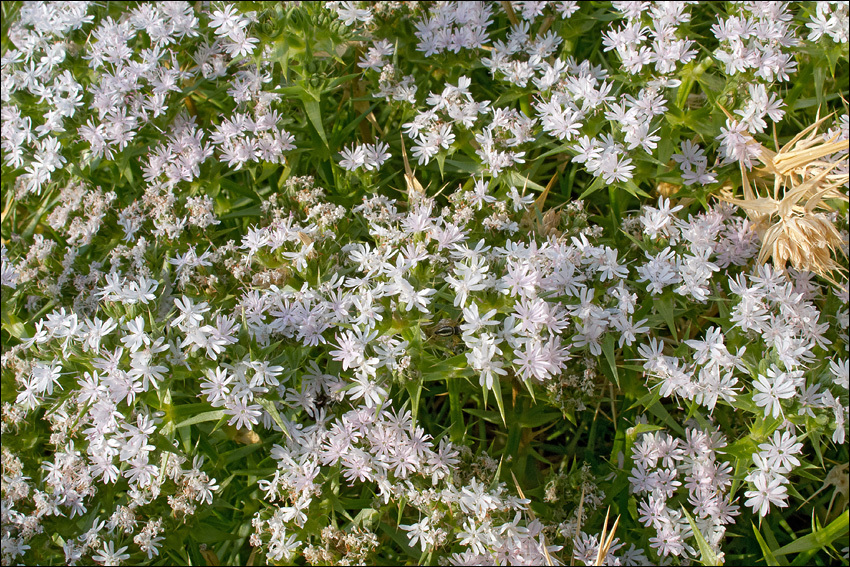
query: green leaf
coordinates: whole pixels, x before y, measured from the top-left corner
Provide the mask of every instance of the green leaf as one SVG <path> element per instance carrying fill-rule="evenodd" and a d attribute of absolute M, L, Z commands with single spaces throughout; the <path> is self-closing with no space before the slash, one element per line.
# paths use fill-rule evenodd
<path fill-rule="evenodd" d="M 226 540 L 236 540 L 242 537 L 235 533 L 220 530 L 210 526 L 209 523 L 199 522 L 199 525 L 191 531 L 191 535 L 194 540 L 201 543 L 217 543 Z"/>
<path fill-rule="evenodd" d="M 458 377 L 470 374 L 470 370 L 467 365 L 467 360 L 465 354 L 460 354 L 442 361 L 431 355 L 423 355 L 421 375 L 423 381 L 441 381 L 450 377 Z"/>
<path fill-rule="evenodd" d="M 340 131 L 334 137 L 335 146 L 339 147 L 342 146 L 349 136 L 366 116 L 373 111 L 381 103 L 375 102 L 364 111 L 359 114 L 356 118 L 351 121 Z"/>
<path fill-rule="evenodd" d="M 651 196 L 640 188 L 633 180 L 630 179 L 618 184 L 633 196 L 636 197 L 643 197 L 651 200 Z"/>
<path fill-rule="evenodd" d="M 354 525 L 371 529 L 374 524 L 380 517 L 380 513 L 376 510 L 372 508 L 364 508 L 355 516 L 353 521 Z"/>
<path fill-rule="evenodd" d="M 572 155 L 570 151 L 570 146 L 567 144 L 563 144 L 563 145 L 555 147 L 540 155 L 537 159 L 544 159 L 553 155 L 565 154 Z"/>
<path fill-rule="evenodd" d="M 583 200 L 587 198 L 591 194 L 602 188 L 605 180 L 601 177 L 597 177 L 585 191 L 580 195 L 579 200 Z"/>
<path fill-rule="evenodd" d="M 616 361 L 615 350 L 615 343 L 616 339 L 612 333 L 606 333 L 605 337 L 602 342 L 602 350 L 607 360 L 612 372 L 615 381 L 618 387 L 620 386 L 619 378 Z"/>
<path fill-rule="evenodd" d="M 222 220 L 233 218 L 250 217 L 261 216 L 261 210 L 259 206 L 255 206 L 238 210 L 234 210 L 230 212 L 219 217 Z"/>
<path fill-rule="evenodd" d="M 792 542 L 787 545 L 782 547 L 774 552 L 776 556 L 794 553 L 800 553 L 819 550 L 827 546 L 840 537 L 846 536 L 850 528 L 850 511 L 845 511 L 842 515 L 837 518 L 826 527 L 815 531 Z"/>
<path fill-rule="evenodd" d="M 510 102 L 521 99 L 529 94 L 519 89 L 513 89 L 505 92 L 501 94 L 493 105 L 494 107 L 498 107 Z"/>
<path fill-rule="evenodd" d="M 276 42 L 275 47 L 270 58 L 271 61 L 276 61 L 281 65 L 282 77 L 286 81 L 288 74 L 289 46 L 288 41 L 285 40 Z"/>
<path fill-rule="evenodd" d="M 704 565 L 715 566 L 723 565 L 723 563 L 708 544 L 692 517 L 683 506 L 682 510 L 689 522 L 701 554 L 700 560 Z"/>
<path fill-rule="evenodd" d="M 821 468 L 825 468 L 821 447 L 821 434 L 816 427 L 813 426 L 808 423 L 812 418 L 807 418 L 807 428 L 811 441 L 811 445 L 814 449 L 816 455 Z"/>
<path fill-rule="evenodd" d="M 475 175 L 481 172 L 481 166 L 477 163 L 470 160 L 461 160 L 445 159 L 445 163 L 455 167 L 459 170 L 470 174 Z"/>
<path fill-rule="evenodd" d="M 752 454 L 758 451 L 756 443 L 750 436 L 746 436 L 722 449 L 719 449 L 718 452 L 731 456 L 737 459 L 745 460 L 751 458 Z"/>
<path fill-rule="evenodd" d="M 826 74 L 826 70 L 821 65 L 816 65 L 814 68 L 814 84 L 817 103 L 819 107 L 823 107 L 825 101 L 823 95 L 823 91 Z"/>
<path fill-rule="evenodd" d="M 251 444 L 223 453 L 221 456 L 226 464 L 231 464 L 237 461 L 241 461 L 248 455 L 255 452 L 263 447 L 263 443 L 251 443 Z"/>
<path fill-rule="evenodd" d="M 493 382 L 493 391 L 496 398 L 497 405 L 502 419 L 503 424 L 507 427 L 505 415 L 504 404 L 502 396 L 500 380 L 496 377 L 494 377 Z"/>
<path fill-rule="evenodd" d="M 719 94 L 725 86 L 725 82 L 724 79 L 716 75 L 706 73 L 702 73 L 697 78 L 698 83 L 700 84 L 704 91 L 709 97 Z"/>
<path fill-rule="evenodd" d="M 411 400 L 411 411 L 414 422 L 417 422 L 418 418 L 419 404 L 423 387 L 423 381 L 420 377 L 420 379 L 406 383 L 406 388 Z"/>
<path fill-rule="evenodd" d="M 463 411 L 469 414 L 480 418 L 491 423 L 498 424 L 500 417 L 498 412 L 487 410 L 483 410 L 475 408 L 464 408 Z"/>
<path fill-rule="evenodd" d="M 450 426 L 450 434 L 451 440 L 455 443 L 461 443 L 465 429 L 463 414 L 460 399 L 460 380 L 456 378 L 448 377 L 446 379 L 447 390 L 449 394 L 449 398 L 450 408 L 449 407 L 451 425 Z"/>
<path fill-rule="evenodd" d="M 323 142 L 325 147 L 329 149 L 327 138 L 323 125 L 319 100 L 311 97 L 315 97 L 310 91 L 305 91 L 312 96 L 310 97 L 306 96 L 302 95 L 301 99 L 308 117 Z"/>
<path fill-rule="evenodd" d="M 18 339 L 31 338 L 33 333 L 28 333 L 25 324 L 17 317 L 8 308 L 4 307 L 2 311 L 2 329 L 8 332 L 9 334 Z"/>
<path fill-rule="evenodd" d="M 675 322 L 673 298 L 669 296 L 660 298 L 653 303 L 658 313 L 662 315 L 675 340 L 678 341 L 678 339 Z"/>
<path fill-rule="evenodd" d="M 681 425 L 674 419 L 659 401 L 656 402 L 646 407 L 648 411 L 661 420 L 669 427 L 684 437 L 685 432 Z"/>
<path fill-rule="evenodd" d="M 354 74 L 349 74 L 345 75 L 335 78 L 329 82 L 322 92 L 330 92 L 347 82 L 360 77 L 361 75 L 358 73 Z"/>
<path fill-rule="evenodd" d="M 289 432 L 278 411 L 272 400 L 264 398 L 256 398 L 256 400 L 270 415 L 275 423 L 279 426 L 286 437 L 289 438 L 290 436 Z"/>
<path fill-rule="evenodd" d="M 619 233 L 627 238 L 639 248 L 643 246 L 643 243 L 641 242 L 628 232 L 620 228 Z"/>
<path fill-rule="evenodd" d="M 522 413 L 516 422 L 521 426 L 527 428 L 536 428 L 546 424 L 563 418 L 563 414 L 559 411 L 546 411 L 540 408 L 542 406 L 533 406 Z"/>
<path fill-rule="evenodd" d="M 765 522 L 759 525 L 764 531 L 764 537 L 772 554 L 774 549 L 777 549 L 780 547 L 772 530 L 770 526 L 770 522 Z M 788 566 L 788 561 L 782 556 L 780 556 L 775 559 L 782 566 Z"/>
<path fill-rule="evenodd" d="M 178 423 L 176 427 L 179 428 L 210 421 L 219 421 L 227 415 L 225 410 L 214 410 L 202 413 Z"/>
<path fill-rule="evenodd" d="M 51 199 L 52 195 L 52 192 L 46 193 L 42 201 L 42 205 L 33 216 L 29 224 L 21 235 L 25 241 L 29 241 L 33 236 L 38 225 L 45 213 L 52 208 L 59 200 L 59 195 Z"/>
<path fill-rule="evenodd" d="M 676 106 L 680 109 L 684 109 L 688 97 L 692 89 L 695 79 L 693 72 L 693 63 L 688 63 L 682 70 L 683 79 L 677 90 L 676 101 Z"/>
<path fill-rule="evenodd" d="M 778 566 L 780 565 L 777 559 L 761 535 L 759 531 L 754 524 L 751 524 L 755 535 L 763 554 L 765 561 L 768 566 Z"/>
<path fill-rule="evenodd" d="M 397 527 L 394 527 L 384 522 L 380 522 L 379 528 L 386 534 L 410 557 L 416 561 L 419 561 L 419 554 L 418 550 L 411 547 L 405 532 L 400 531 Z"/>
<path fill-rule="evenodd" d="M 526 186 L 537 191 L 544 191 L 545 187 L 542 186 L 516 171 L 512 170 L 508 174 L 508 182 L 513 185 L 521 189 L 522 187 Z"/>
<path fill-rule="evenodd" d="M 801 110 L 817 106 L 820 103 L 816 97 L 810 97 L 808 98 L 802 98 L 796 101 L 796 103 L 792 106 L 793 110 Z M 823 95 L 823 99 L 822 102 L 828 102 L 833 100 L 838 99 L 842 96 L 841 93 L 832 93 L 827 95 Z"/>

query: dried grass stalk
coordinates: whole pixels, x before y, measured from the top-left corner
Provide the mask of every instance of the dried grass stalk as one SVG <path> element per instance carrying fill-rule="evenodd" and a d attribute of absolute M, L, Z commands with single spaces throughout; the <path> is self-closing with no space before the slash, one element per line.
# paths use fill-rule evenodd
<path fill-rule="evenodd" d="M 597 556 L 593 564 L 593 565 L 598 566 L 604 565 L 605 560 L 615 537 L 615 533 L 619 523 L 620 517 L 619 514 L 613 525 L 610 532 L 606 535 L 610 510 L 610 505 L 606 513 L 606 515 L 600 539 L 599 547 L 597 552 Z"/>

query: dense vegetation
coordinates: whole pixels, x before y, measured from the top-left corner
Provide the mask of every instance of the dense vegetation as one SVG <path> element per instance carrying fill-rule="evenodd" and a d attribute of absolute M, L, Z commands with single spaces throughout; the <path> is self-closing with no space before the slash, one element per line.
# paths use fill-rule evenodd
<path fill-rule="evenodd" d="M 847 2 L 2 2 L 2 113 L 2 563 L 7 564 L 692 564 L 830 565 L 848 562 L 848 35 Z"/>

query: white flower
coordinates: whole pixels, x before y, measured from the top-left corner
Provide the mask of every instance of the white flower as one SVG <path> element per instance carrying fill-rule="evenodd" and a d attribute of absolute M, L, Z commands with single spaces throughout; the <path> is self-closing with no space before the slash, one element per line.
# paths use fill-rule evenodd
<path fill-rule="evenodd" d="M 357 8 L 356 3 L 348 1 L 339 3 L 340 5 L 335 9 L 338 15 L 346 26 L 351 26 L 358 21 L 361 21 L 367 24 L 371 22 L 374 17 L 370 8 Z"/>
<path fill-rule="evenodd" d="M 372 408 L 380 405 L 386 399 L 388 392 L 383 388 L 373 383 L 368 376 L 357 376 L 355 379 L 355 385 L 349 392 L 351 399 L 355 399 L 363 398 L 367 408 Z M 369 359 L 376 361 L 378 359 Z"/>
<path fill-rule="evenodd" d="M 375 144 L 367 144 L 365 148 L 365 161 L 364 166 L 367 170 L 376 169 L 380 169 L 384 162 L 393 156 L 389 153 L 389 145 L 383 142 L 378 142 Z"/>
<path fill-rule="evenodd" d="M 431 158 L 435 156 L 438 153 L 441 140 L 437 139 L 435 136 L 427 135 L 429 136 L 421 135 L 417 138 L 417 144 L 412 147 L 411 154 L 417 158 L 418 164 L 423 166 L 428 164 Z"/>
<path fill-rule="evenodd" d="M 836 361 L 832 360 L 830 362 L 830 370 L 833 375 L 833 382 L 845 390 L 850 389 L 850 366 L 846 357 L 845 359 Z"/>
<path fill-rule="evenodd" d="M 792 398 L 797 394 L 796 388 L 793 382 L 789 377 L 787 373 L 783 372 L 774 365 L 768 370 L 768 377 L 758 375 L 757 379 L 753 383 L 753 387 L 759 392 L 753 395 L 753 401 L 759 407 L 764 407 L 765 417 L 772 414 L 773 418 L 778 418 L 782 411 L 780 400 Z"/>
<path fill-rule="evenodd" d="M 104 541 L 102 550 L 98 551 L 98 553 L 92 556 L 93 560 L 104 565 L 120 565 L 121 562 L 127 560 L 131 556 L 127 553 L 123 553 L 129 548 L 125 545 L 117 550 L 114 549 L 114 542 L 110 541 L 108 542 Z"/>
<path fill-rule="evenodd" d="M 229 35 L 233 30 L 243 28 L 248 22 L 238 11 L 233 5 L 227 5 L 221 10 L 217 10 L 212 13 L 209 24 L 210 28 L 221 28 L 216 31 L 216 35 L 223 36 Z"/>
<path fill-rule="evenodd" d="M 784 483 L 788 481 L 781 474 L 771 479 L 767 474 L 762 471 L 757 471 L 752 476 L 752 481 L 756 489 L 745 492 L 745 495 L 748 499 L 745 504 L 753 509 L 753 513 L 757 511 L 762 516 L 766 516 L 769 511 L 771 503 L 781 508 L 787 506 L 787 489 Z"/>
<path fill-rule="evenodd" d="M 434 543 L 432 534 L 430 532 L 430 517 L 426 516 L 422 521 L 409 525 L 399 525 L 400 528 L 408 532 L 408 536 L 411 546 L 415 546 L 418 540 L 422 551 L 424 553 L 428 547 Z"/>
<path fill-rule="evenodd" d="M 198 326 L 204 319 L 203 314 L 210 309 L 207 302 L 202 302 L 196 305 L 190 297 L 184 295 L 182 298 L 175 298 L 174 303 L 180 313 L 176 318 L 171 321 L 171 326 L 177 326 L 182 330 L 187 331 Z"/>
<path fill-rule="evenodd" d="M 268 558 L 275 562 L 283 560 L 287 562 L 292 561 L 296 551 L 302 542 L 297 540 L 295 534 L 291 534 L 286 538 L 286 531 L 282 529 L 278 531 L 273 531 L 272 539 L 269 543 L 269 553 Z"/>
<path fill-rule="evenodd" d="M 349 171 L 353 171 L 364 165 L 367 159 L 367 156 L 363 146 L 357 145 L 349 148 L 345 148 L 340 152 L 341 160 L 339 163 L 340 166 Z"/>
<path fill-rule="evenodd" d="M 230 392 L 229 384 L 233 381 L 233 376 L 229 376 L 226 370 L 222 368 L 207 369 L 205 379 L 201 383 L 201 393 L 206 396 L 210 404 L 214 407 L 224 405 L 226 399 Z"/>
<path fill-rule="evenodd" d="M 342 362 L 343 371 L 353 367 L 359 366 L 364 357 L 364 347 L 355 338 L 351 331 L 347 330 L 341 335 L 337 335 L 337 339 L 339 344 L 339 350 L 329 351 L 333 360 Z"/>
<path fill-rule="evenodd" d="M 479 339 L 473 342 L 467 340 L 467 345 L 473 344 L 472 350 L 466 353 L 466 357 L 468 362 L 472 368 L 480 372 L 479 384 L 489 389 L 493 389 L 494 374 L 503 375 L 507 374 L 501 361 L 494 358 L 497 354 L 501 356 L 502 352 L 496 345 L 494 336 L 488 333 L 483 333 Z"/>
<path fill-rule="evenodd" d="M 456 264 L 453 271 L 457 278 L 450 276 L 445 276 L 445 281 L 451 284 L 456 294 L 453 303 L 455 307 L 463 307 L 466 303 L 470 292 L 484 290 L 487 286 L 485 280 L 489 267 L 481 257 L 476 256 L 472 258 L 469 266 L 463 263 Z"/>
<path fill-rule="evenodd" d="M 492 309 L 483 315 L 479 314 L 478 304 L 474 301 L 470 306 L 463 309 L 463 318 L 465 322 L 459 326 L 465 337 L 471 336 L 485 326 L 490 326 L 499 325 L 498 321 L 492 319 L 497 313 L 497 309 Z"/>
<path fill-rule="evenodd" d="M 658 203 L 658 209 L 647 205 L 643 209 L 643 214 L 640 218 L 640 222 L 644 225 L 644 233 L 651 238 L 657 238 L 659 234 L 669 237 L 674 218 L 674 213 L 684 208 L 680 205 L 671 208 L 669 199 L 660 196 Z"/>
<path fill-rule="evenodd" d="M 229 405 L 224 412 L 232 416 L 227 425 L 235 425 L 237 429 L 251 429 L 251 425 L 257 425 L 258 419 L 262 412 L 262 407 L 257 404 L 248 405 L 247 400 L 241 397 L 237 397 L 229 401 Z"/>
<path fill-rule="evenodd" d="M 132 352 L 136 352 L 143 344 L 148 346 L 151 342 L 150 337 L 144 332 L 144 319 L 141 315 L 130 321 L 125 326 L 128 332 L 128 334 L 121 338 L 121 342 Z"/>
<path fill-rule="evenodd" d="M 540 344 L 531 344 L 536 341 L 530 341 L 526 343 L 525 349 L 517 350 L 515 353 L 517 357 L 512 362 L 518 366 L 518 375 L 523 381 L 527 381 L 532 376 L 541 382 L 549 378 L 553 368 L 546 353 Z"/>
<path fill-rule="evenodd" d="M 769 464 L 774 467 L 779 472 L 784 474 L 792 471 L 794 467 L 800 466 L 800 461 L 795 455 L 800 454 L 804 445 L 797 442 L 797 437 L 786 431 L 781 432 L 775 431 L 772 439 L 765 443 L 759 445 L 759 449 L 761 449 L 765 455 Z"/>
<path fill-rule="evenodd" d="M 464 523 L 463 531 L 458 534 L 461 545 L 468 546 L 474 552 L 482 555 L 486 553 L 486 549 L 484 545 L 485 541 L 489 540 L 490 522 L 488 518 L 482 525 L 476 526 L 474 519 L 470 518 Z"/>

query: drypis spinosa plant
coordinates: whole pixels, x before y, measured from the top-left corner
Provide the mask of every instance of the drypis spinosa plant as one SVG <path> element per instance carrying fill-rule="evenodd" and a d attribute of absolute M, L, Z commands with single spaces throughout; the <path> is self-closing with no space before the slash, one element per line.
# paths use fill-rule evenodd
<path fill-rule="evenodd" d="M 3 2 L 0 39 L 2 302 L 2 564 L 492 564 L 601 565 L 840 564 L 848 561 L 848 139 L 848 10 L 846 2 L 216 2 Z"/>

